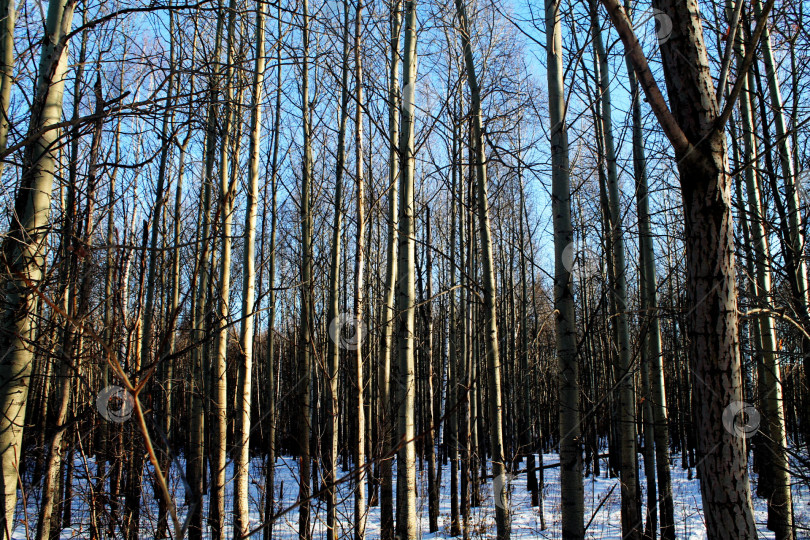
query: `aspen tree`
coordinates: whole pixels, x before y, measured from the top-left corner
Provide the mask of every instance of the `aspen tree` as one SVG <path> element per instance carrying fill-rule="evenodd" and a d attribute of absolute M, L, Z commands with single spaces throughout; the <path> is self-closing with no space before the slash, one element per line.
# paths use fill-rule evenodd
<path fill-rule="evenodd" d="M 388 74 L 388 190 L 388 226 L 384 293 L 383 322 L 381 342 L 379 378 L 379 406 L 381 418 L 380 427 L 380 453 L 384 456 L 380 464 L 381 483 L 380 488 L 380 516 L 381 540 L 392 540 L 394 536 L 392 457 L 387 455 L 395 438 L 393 400 L 390 385 L 393 342 L 393 332 L 396 319 L 395 305 L 396 297 L 398 231 L 399 154 L 398 150 L 400 93 L 399 80 L 400 52 L 399 48 L 402 18 L 401 8 L 403 0 L 393 0 L 390 9 L 389 69 Z"/>
<path fill-rule="evenodd" d="M 690 352 L 694 373 L 693 398 L 697 408 L 696 421 L 698 464 L 707 534 L 710 538 L 729 537 L 751 540 L 756 537 L 744 439 L 724 427 L 723 413 L 743 400 L 743 390 L 737 307 L 737 292 L 729 169 L 724 129 L 741 90 L 743 78 L 754 59 L 753 51 L 748 51 L 738 71 L 738 78 L 724 103 L 718 103 L 701 25 L 698 4 L 668 0 L 655 0 L 652 5 L 668 17 L 672 31 L 660 46 L 669 99 L 667 104 L 652 74 L 624 9 L 616 0 L 602 0 L 622 41 L 650 105 L 675 152 L 684 207 L 688 297 L 689 303 Z M 751 37 L 754 42 L 758 41 L 765 27 L 764 10 Z"/>
<path fill-rule="evenodd" d="M 568 140 L 566 121 L 566 105 L 563 87 L 562 29 L 559 0 L 546 0 L 545 16 L 548 90 L 549 94 L 550 137 L 552 162 L 552 209 L 554 232 L 555 267 L 554 276 L 554 303 L 556 314 L 556 347 L 558 362 L 560 453 L 560 478 L 561 486 L 562 540 L 574 540 L 584 537 L 584 491 L 582 473 L 579 399 L 579 376 L 577 342 L 572 276 L 566 253 L 573 245 L 573 230 L 571 215 Z"/>
<path fill-rule="evenodd" d="M 216 303 L 215 344 L 210 373 L 211 391 L 209 396 L 211 400 L 210 461 L 210 480 L 209 521 L 211 525 L 212 536 L 215 540 L 222 537 L 225 517 L 226 452 L 227 432 L 227 360 L 232 243 L 231 239 L 235 184 L 231 168 L 232 136 L 231 130 L 236 117 L 234 91 L 236 84 L 235 76 L 236 0 L 230 0 L 227 12 L 226 58 L 224 119 L 221 129 L 220 148 L 218 215 L 220 219 L 219 289 L 211 297 Z"/>
<path fill-rule="evenodd" d="M 405 34 L 403 60 L 403 86 L 400 111 L 399 154 L 400 171 L 399 178 L 398 258 L 397 271 L 397 333 L 400 370 L 398 374 L 399 414 L 398 491 L 401 496 L 397 503 L 399 509 L 397 531 L 402 540 L 414 540 L 418 537 L 416 509 L 415 432 L 414 408 L 416 392 L 414 358 L 415 268 L 414 185 L 415 150 L 414 138 L 415 90 L 417 61 L 416 0 L 405 0 Z"/>
<path fill-rule="evenodd" d="M 267 404 L 268 430 L 267 434 L 268 450 L 266 468 L 265 497 L 265 517 L 264 540 L 271 540 L 275 509 L 275 489 L 274 485 L 276 445 L 276 394 L 275 349 L 275 339 L 274 332 L 276 313 L 276 294 L 275 290 L 277 235 L 278 222 L 277 207 L 277 186 L 281 116 L 282 72 L 281 50 L 282 28 L 282 10 L 280 2 L 276 10 L 277 29 L 276 44 L 276 86 L 274 112 L 273 138 L 271 162 L 271 223 L 269 273 L 268 279 L 269 285 L 268 301 L 269 305 L 267 336 L 266 364 Z"/>
<path fill-rule="evenodd" d="M 792 540 L 795 534 L 793 520 L 790 470 L 786 452 L 787 446 L 782 394 L 782 384 L 778 354 L 776 330 L 772 316 L 767 313 L 761 313 L 754 318 L 758 329 L 761 360 L 760 399 L 765 418 L 763 427 L 766 450 L 763 460 L 766 465 L 759 473 L 767 476 L 765 497 L 768 501 L 768 528 L 774 531 L 777 540 Z M 758 151 L 753 123 L 753 108 L 750 103 L 754 95 L 749 89 L 749 80 L 753 79 L 751 73 L 745 78 L 739 100 L 745 155 L 754 163 L 745 167 L 743 172 L 749 216 L 748 223 L 754 255 L 754 269 L 753 292 L 758 304 L 765 304 L 772 298 L 770 249 L 765 221 L 765 214 L 761 201 L 759 175 L 754 165 L 758 160 Z M 739 38 L 734 44 L 738 63 L 741 63 L 745 46 Z"/>
<path fill-rule="evenodd" d="M 18 471 L 23 431 L 23 424 L 33 357 L 32 339 L 35 331 L 33 317 L 39 302 L 36 291 L 42 280 L 45 261 L 45 244 L 50 213 L 51 195 L 56 165 L 55 143 L 59 134 L 57 130 L 43 130 L 61 121 L 64 82 L 68 56 L 68 37 L 72 24 L 75 0 L 56 0 L 49 2 L 35 94 L 32 105 L 28 132 L 33 135 L 39 134 L 25 149 L 21 181 L 8 231 L 2 243 L 3 301 L 0 325 L 0 475 L 3 515 L 0 519 L 0 539 L 9 538 L 13 529 L 17 497 Z"/>
<path fill-rule="evenodd" d="M 10 126 L 9 110 L 15 63 L 14 54 L 14 34 L 16 22 L 16 8 L 14 0 L 1 0 L 0 5 L 0 153 L 7 149 L 7 139 Z M 4 162 L 0 161 L 0 176 L 3 171 Z"/>
<path fill-rule="evenodd" d="M 251 402 L 254 347 L 256 257 L 255 249 L 259 175 L 261 131 L 261 106 L 265 67 L 265 31 L 266 9 L 264 2 L 259 1 L 256 6 L 255 35 L 256 42 L 252 92 L 248 173 L 247 208 L 245 219 L 245 241 L 243 253 L 242 322 L 240 333 L 240 351 L 237 386 L 237 430 L 234 463 L 234 536 L 241 537 L 249 533 L 249 506 L 248 491 L 251 427 Z"/>
<path fill-rule="evenodd" d="M 481 247 L 484 297 L 484 324 L 488 386 L 490 448 L 492 463 L 493 484 L 497 531 L 497 539 L 508 540 L 510 535 L 509 483 L 506 479 L 506 469 L 503 436 L 503 408 L 501 392 L 502 372 L 498 341 L 495 273 L 491 235 L 487 186 L 487 173 L 482 120 L 480 91 L 472 49 L 469 25 L 464 0 L 455 0 L 461 41 L 464 56 L 468 86 L 471 94 L 472 150 L 474 158 L 479 235 Z"/>
<path fill-rule="evenodd" d="M 349 95 L 348 90 L 349 56 L 349 9 L 348 0 L 344 0 L 343 43 L 341 74 L 340 102 L 335 180 L 334 210 L 331 249 L 327 316 L 332 334 L 327 344 L 327 383 L 329 387 L 329 398 L 327 414 L 327 446 L 325 478 L 327 493 L 327 532 L 328 540 L 337 540 L 340 531 L 337 515 L 337 494 L 335 484 L 337 476 L 336 468 L 339 448 L 338 444 L 340 412 L 339 397 L 339 373 L 340 355 L 339 346 L 341 336 L 333 333 L 340 332 L 341 326 L 339 300 L 341 244 L 343 216 L 343 181 L 345 165 L 345 142 Z"/>
<path fill-rule="evenodd" d="M 300 359 L 301 377 L 300 390 L 301 420 L 298 444 L 301 450 L 299 481 L 299 539 L 304 540 L 311 540 L 310 520 L 311 470 L 310 440 L 312 432 L 312 415 L 311 406 L 312 374 L 311 349 L 313 345 L 313 281 L 312 215 L 311 200 L 312 156 L 311 122 L 309 86 L 310 22 L 309 1 L 303 0 L 302 15 L 302 40 L 303 48 L 301 58 L 302 79 L 301 84 L 301 106 L 303 138 L 303 155 L 300 210 L 301 218 L 301 300 Z"/>
<path fill-rule="evenodd" d="M 354 48 L 355 104 L 355 171 L 356 193 L 356 228 L 354 314 L 353 318 L 354 330 L 354 382 L 356 386 L 356 417 L 355 466 L 357 470 L 354 488 L 354 540 L 361 540 L 365 539 L 366 511 L 365 480 L 366 476 L 365 463 L 365 435 L 366 425 L 364 399 L 363 353 L 363 298 L 365 263 L 365 197 L 363 139 L 363 71 L 361 49 L 362 13 L 362 0 L 357 0 L 356 5 Z"/>
<path fill-rule="evenodd" d="M 612 110 L 607 57 L 604 51 L 596 1 L 590 0 L 592 34 L 597 63 L 596 67 L 600 115 L 597 125 L 603 139 L 607 174 L 607 196 L 608 200 L 606 229 L 610 237 L 610 255 L 613 268 L 613 301 L 618 351 L 617 375 L 619 390 L 619 432 L 621 464 L 620 472 L 622 504 L 621 515 L 623 537 L 629 540 L 640 540 L 643 524 L 638 511 L 638 484 L 636 460 L 636 422 L 635 415 L 636 405 L 633 376 L 634 370 L 631 364 L 631 350 L 627 306 L 626 265 L 622 226 L 616 155 L 612 124 Z"/>
<path fill-rule="evenodd" d="M 653 444 L 657 481 L 661 540 L 675 540 L 674 509 L 671 483 L 669 446 L 670 442 L 665 384 L 660 317 L 658 313 L 657 285 L 654 248 L 649 207 L 649 192 L 646 160 L 642 127 L 641 97 L 637 78 L 630 61 L 626 58 L 627 71 L 631 94 L 633 166 L 635 179 L 639 235 L 641 307 L 646 314 L 642 356 L 646 354 L 648 375 L 650 386 L 646 400 L 652 410 L 653 440 L 649 440 L 645 432 L 645 446 Z"/>

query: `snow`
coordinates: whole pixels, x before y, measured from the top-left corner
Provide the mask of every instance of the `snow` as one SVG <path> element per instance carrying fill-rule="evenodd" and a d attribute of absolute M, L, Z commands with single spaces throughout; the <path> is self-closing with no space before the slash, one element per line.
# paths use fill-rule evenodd
<path fill-rule="evenodd" d="M 546 528 L 542 530 L 539 510 L 530 506 L 530 494 L 526 489 L 526 476 L 523 472 L 509 484 L 512 510 L 512 537 L 520 539 L 561 539 L 559 468 L 547 468 L 544 472 L 543 508 Z M 602 476 L 585 478 L 585 522 L 592 520 L 586 532 L 586 539 L 621 539 L 620 505 L 621 501 L 618 479 L 605 477 L 603 472 Z M 677 539 L 706 540 L 698 480 L 689 478 L 688 471 L 682 468 L 678 458 L 674 458 L 671 469 Z M 449 466 L 443 467 L 438 533 L 428 533 L 427 467 L 423 469 L 417 464 L 418 493 L 417 500 L 417 516 L 424 540 L 450 538 Z M 72 526 L 62 532 L 61 539 L 87 538 L 89 518 L 89 487 L 85 471 L 94 469 L 94 463 L 76 457 Z M 482 506 L 470 510 L 470 538 L 491 538 L 495 537 L 494 508 L 490 479 L 481 486 Z M 276 490 L 279 509 L 292 508 L 297 498 L 297 460 L 282 456 L 276 463 Z M 799 539 L 810 539 L 810 488 L 807 483 L 793 482 L 794 510 Z M 264 479 L 261 459 L 254 459 L 251 465 L 250 499 L 252 527 L 259 527 Z M 351 487 L 347 481 L 339 487 L 338 519 L 341 529 L 341 538 L 352 538 L 353 506 Z M 142 506 L 141 538 L 153 538 L 157 517 L 157 505 L 151 491 L 151 476 L 144 479 L 145 499 Z M 24 518 L 17 522 L 13 539 L 31 539 L 35 534 L 39 495 L 29 493 L 27 504 L 28 537 Z M 280 540 L 297 539 L 298 509 L 294 508 L 276 520 L 273 537 Z M 184 486 L 179 472 L 183 466 L 181 460 L 175 460 L 170 477 L 170 489 L 176 498 L 181 523 L 189 509 L 184 503 Z M 325 538 L 326 507 L 324 501 L 314 498 L 312 509 L 313 539 Z M 775 537 L 766 527 L 767 513 L 765 501 L 753 495 L 759 538 L 768 539 Z M 366 537 L 371 540 L 379 538 L 380 510 L 377 506 L 369 509 Z M 233 481 L 226 485 L 226 511 L 232 512 Z M 643 457 L 639 456 L 640 484 L 645 491 Z M 557 454 L 546 454 L 543 459 L 546 465 L 557 463 Z M 229 513 L 224 537 L 232 538 Z M 751 472 L 753 493 L 756 486 L 756 475 Z M 231 465 L 227 478 L 232 480 L 233 469 Z M 646 495 L 642 492 L 642 503 L 646 502 Z M 261 538 L 261 531 L 252 537 Z"/>

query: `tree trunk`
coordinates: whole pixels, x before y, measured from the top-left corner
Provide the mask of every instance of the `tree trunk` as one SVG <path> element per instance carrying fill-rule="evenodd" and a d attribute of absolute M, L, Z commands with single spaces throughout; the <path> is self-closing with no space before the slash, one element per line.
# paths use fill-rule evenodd
<path fill-rule="evenodd" d="M 309 26 L 310 20 L 308 0 L 303 0 L 302 23 L 302 33 L 303 49 L 301 62 L 302 68 L 301 96 L 302 102 L 301 107 L 304 149 L 303 154 L 301 197 L 301 237 L 302 246 L 301 263 L 301 322 L 300 355 L 301 379 L 300 388 L 301 424 L 298 444 L 301 450 L 299 477 L 299 539 L 304 540 L 311 540 L 310 519 L 311 469 L 310 441 L 312 430 L 311 396 L 312 382 L 311 349 L 313 345 L 312 328 L 314 323 L 312 299 L 313 282 L 312 271 L 313 266 L 311 192 L 312 161 L 309 83 Z"/>
<path fill-rule="evenodd" d="M 470 38 L 469 24 L 464 0 L 456 0 L 456 9 L 460 27 L 460 34 L 465 62 L 468 86 L 471 94 L 472 148 L 474 155 L 478 220 L 482 262 L 484 297 L 484 325 L 488 379 L 490 451 L 492 460 L 493 488 L 498 540 L 508 540 L 510 536 L 509 481 L 506 472 L 502 425 L 503 411 L 501 391 L 502 369 L 499 352 L 495 279 L 487 187 L 487 176 L 480 94 Z"/>
<path fill-rule="evenodd" d="M 17 14 L 14 0 L 1 0 L 0 5 L 0 154 L 6 150 L 8 133 L 10 127 L 9 114 L 11 91 L 13 86 L 14 66 L 15 62 L 14 55 L 14 34 Z M 2 175 L 4 163 L 0 160 L 0 175 Z"/>
<path fill-rule="evenodd" d="M 275 345 L 274 326 L 276 314 L 275 287 L 276 260 L 277 210 L 277 187 L 281 108 L 282 78 L 281 44 L 282 24 L 281 7 L 279 3 L 276 14 L 277 24 L 276 63 L 276 88 L 271 165 L 271 227 L 269 273 L 268 279 L 269 287 L 268 301 L 269 305 L 267 336 L 267 346 L 266 369 L 268 430 L 267 435 L 268 451 L 266 467 L 264 527 L 264 540 L 271 540 L 275 510 L 275 482 L 276 428 L 276 398 Z"/>
<path fill-rule="evenodd" d="M 349 11 L 348 0 L 344 0 L 343 47 L 341 74 L 341 100 L 340 104 L 335 181 L 334 217 L 332 234 L 327 318 L 330 325 L 330 339 L 327 345 L 327 356 L 329 395 L 327 419 L 327 444 L 325 478 L 327 493 L 327 540 L 337 540 L 340 534 L 340 525 L 338 521 L 337 496 L 335 484 L 338 452 L 340 408 L 339 397 L 340 334 L 342 323 L 339 305 L 341 243 L 343 214 L 343 181 L 345 162 L 345 137 L 348 114 L 349 28 Z"/>
<path fill-rule="evenodd" d="M 354 489 L 354 540 L 363 540 L 365 536 L 366 518 L 366 505 L 365 482 L 366 475 L 365 450 L 366 441 L 365 436 L 366 427 L 364 397 L 363 356 L 363 300 L 365 261 L 365 197 L 363 139 L 363 72 L 361 51 L 362 11 L 362 0 L 357 0 L 356 5 L 354 52 L 355 72 L 355 128 L 356 202 L 357 206 L 354 307 L 354 339 L 352 343 L 355 370 L 354 381 L 356 388 L 356 414 L 355 467 L 357 471 Z"/>
<path fill-rule="evenodd" d="M 777 540 L 790 540 L 794 539 L 791 484 L 786 448 L 787 444 L 785 430 L 781 380 L 776 331 L 772 317 L 766 312 L 754 317 L 760 333 L 758 343 L 760 350 L 758 356 L 762 363 L 762 374 L 760 399 L 765 419 L 763 434 L 766 449 L 763 456 L 764 467 L 760 472 L 760 477 L 768 481 L 760 483 L 767 486 L 764 495 L 768 502 L 768 528 L 774 531 Z M 748 82 L 751 77 L 746 77 L 740 99 L 740 114 L 742 119 L 745 156 L 754 163 L 745 167 L 744 174 L 750 218 L 749 222 L 755 261 L 754 298 L 760 306 L 772 301 L 770 251 L 764 213 L 760 199 L 759 176 L 756 171 L 758 160 L 758 149 L 756 143 Z M 743 53 L 743 44 L 739 41 L 735 43 L 739 61 Z"/>
<path fill-rule="evenodd" d="M 744 440 L 723 427 L 723 414 L 743 399 L 738 325 L 733 228 L 724 124 L 730 113 L 731 97 L 721 113 L 716 97 L 701 26 L 697 3 L 672 0 L 656 0 L 653 5 L 671 19 L 672 31 L 668 39 L 660 45 L 671 110 L 667 106 L 632 30 L 626 14 L 617 0 L 603 0 L 654 112 L 674 148 L 678 166 L 684 207 L 689 308 L 690 350 L 694 374 L 694 403 L 697 409 L 698 467 L 707 533 L 710 538 L 756 538 Z"/>
<path fill-rule="evenodd" d="M 255 252 L 261 133 L 261 105 L 265 66 L 265 5 L 259 2 L 256 7 L 256 46 L 252 93 L 250 141 L 248 171 L 247 208 L 245 219 L 245 240 L 243 256 L 242 318 L 240 336 L 240 356 L 238 364 L 237 397 L 237 430 L 234 457 L 234 518 L 233 533 L 237 538 L 246 535 L 250 529 L 249 506 L 249 479 L 253 358 L 255 317 L 255 298 L 256 256 Z"/>
<path fill-rule="evenodd" d="M 398 273 L 397 265 L 399 156 L 397 139 L 399 132 L 399 73 L 400 55 L 399 46 L 401 26 L 401 0 L 394 0 L 391 7 L 390 22 L 390 55 L 388 79 L 388 107 L 389 117 L 388 144 L 389 148 L 388 195 L 388 229 L 386 254 L 387 262 L 385 279 L 383 317 L 379 374 L 380 452 L 382 459 L 380 465 L 381 482 L 380 487 L 380 530 L 381 540 L 394 540 L 393 484 L 392 464 L 394 457 L 389 455 L 395 449 L 392 444 L 395 440 L 393 399 L 390 388 L 392 345 L 392 336 L 396 318 L 395 305 L 396 281 Z"/>
<path fill-rule="evenodd" d="M 71 29 L 75 0 L 57 0 L 49 2 L 35 96 L 31 108 L 29 134 L 41 134 L 26 147 L 20 183 L 8 232 L 2 244 L 3 302 L 0 318 L 0 430 L 0 495 L 4 512 L 0 520 L 0 539 L 9 538 L 13 529 L 17 494 L 18 472 L 26 404 L 34 349 L 32 344 L 35 328 L 33 317 L 38 305 L 37 289 L 42 281 L 45 262 L 45 248 L 56 159 L 55 151 L 58 130 L 42 131 L 47 127 L 60 122 L 62 115 L 62 101 L 68 54 L 67 37 Z"/>
<path fill-rule="evenodd" d="M 414 540 L 418 537 L 416 507 L 415 434 L 414 417 L 415 394 L 414 351 L 415 273 L 414 180 L 415 155 L 414 136 L 414 107 L 417 59 L 416 46 L 416 0 L 405 0 L 405 39 L 403 61 L 403 81 L 399 139 L 400 185 L 397 280 L 397 332 L 400 369 L 398 375 L 399 413 L 398 492 L 401 496 L 397 503 L 399 509 L 397 531 L 402 540 Z"/>
<path fill-rule="evenodd" d="M 560 477 L 561 487 L 562 535 L 563 540 L 581 539 L 584 535 L 584 491 L 582 475 L 579 398 L 579 377 L 576 326 L 571 269 L 568 252 L 573 248 L 573 229 L 571 218 L 569 175 L 568 140 L 565 112 L 566 108 L 563 86 L 562 28 L 559 0 L 546 0 L 545 22 L 546 30 L 547 71 L 549 95 L 550 137 L 552 161 L 552 206 L 555 252 L 554 305 L 556 312 L 556 347 L 558 359 L 558 371 L 560 430 Z"/>
<path fill-rule="evenodd" d="M 219 287 L 212 299 L 216 304 L 215 327 L 215 351 L 212 360 L 210 378 L 211 384 L 210 437 L 210 480 L 209 520 L 213 539 L 218 540 L 223 534 L 225 515 L 225 493 L 227 458 L 226 452 L 227 438 L 227 360 L 232 243 L 231 239 L 235 184 L 231 169 L 232 127 L 236 118 L 233 89 L 236 84 L 233 64 L 236 34 L 236 0 L 230 0 L 227 12 L 228 16 L 226 46 L 226 59 L 224 120 L 220 138 L 219 199 L 217 208 L 220 219 L 220 263 Z"/>

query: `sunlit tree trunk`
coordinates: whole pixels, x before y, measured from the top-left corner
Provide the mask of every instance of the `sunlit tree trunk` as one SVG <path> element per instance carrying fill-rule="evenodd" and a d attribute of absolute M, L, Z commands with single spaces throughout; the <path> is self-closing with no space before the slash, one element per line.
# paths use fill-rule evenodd
<path fill-rule="evenodd" d="M 46 127 L 58 123 L 62 116 L 62 101 L 68 54 L 67 36 L 71 29 L 75 0 L 54 0 L 49 2 L 39 66 L 35 96 L 31 106 L 29 133 L 38 137 L 26 147 L 21 178 L 8 231 L 2 243 L 2 312 L 0 318 L 0 475 L 3 515 L 0 519 L 0 539 L 9 538 L 13 527 L 17 495 L 18 470 L 25 412 L 33 355 L 32 339 L 35 331 L 33 317 L 38 305 L 37 289 L 41 283 L 45 261 L 44 251 L 50 212 L 51 195 L 56 164 L 55 144 L 59 134 L 57 130 L 42 131 Z"/>
<path fill-rule="evenodd" d="M 216 303 L 215 333 L 215 348 L 211 366 L 210 419 L 211 423 L 210 440 L 210 486 L 209 519 L 212 535 L 215 540 L 222 537 L 225 517 L 226 451 L 227 433 L 227 353 L 229 338 L 228 332 L 232 244 L 231 239 L 235 184 L 232 178 L 231 146 L 239 141 L 232 138 L 231 132 L 234 122 L 236 105 L 234 104 L 235 70 L 233 63 L 236 37 L 236 0 L 230 0 L 227 15 L 226 61 L 224 121 L 221 127 L 220 147 L 219 194 L 217 213 L 220 219 L 220 249 L 219 258 L 220 270 L 218 287 L 212 300 Z"/>
<path fill-rule="evenodd" d="M 768 480 L 762 483 L 768 503 L 768 528 L 774 531 L 777 540 L 792 540 L 794 536 L 790 469 L 786 452 L 787 446 L 782 395 L 782 388 L 776 331 L 773 319 L 769 313 L 762 313 L 754 317 L 759 330 L 759 340 L 761 365 L 760 396 L 764 419 L 762 435 L 766 442 L 763 457 L 763 468 L 759 474 Z M 740 99 L 740 114 L 742 121 L 744 146 L 746 159 L 751 161 L 744 171 L 749 216 L 748 223 L 751 236 L 755 262 L 754 281 L 754 296 L 759 306 L 773 302 L 771 282 L 771 259 L 764 213 L 761 201 L 759 176 L 757 172 L 758 152 L 753 124 L 753 108 L 750 103 L 753 95 L 749 90 L 750 75 L 744 83 Z M 735 43 L 739 63 L 744 52 L 742 43 L 740 39 Z"/>
<path fill-rule="evenodd" d="M 364 399 L 363 354 L 363 298 L 365 263 L 365 194 L 363 140 L 363 71 L 361 50 L 362 14 L 362 0 L 357 0 L 356 5 L 354 52 L 355 82 L 355 142 L 356 220 L 354 314 L 354 375 L 354 382 L 356 386 L 356 417 L 355 466 L 357 470 L 354 488 L 354 540 L 364 540 L 367 515 L 366 514 L 365 480 L 366 476 L 365 464 L 366 427 Z"/>
<path fill-rule="evenodd" d="M 343 45 L 341 76 L 341 96 L 339 117 L 335 179 L 334 212 L 330 259 L 330 266 L 327 316 L 330 326 L 330 338 L 327 344 L 327 362 L 329 394 L 327 417 L 327 450 L 325 458 L 325 480 L 327 492 L 327 532 L 328 540 L 337 540 L 340 534 L 340 525 L 338 521 L 337 496 L 335 483 L 337 476 L 336 470 L 339 447 L 339 429 L 340 411 L 339 392 L 340 338 L 339 333 L 343 322 L 340 318 L 340 265 L 343 213 L 343 182 L 345 163 L 345 139 L 348 114 L 349 32 L 349 9 L 348 0 L 344 0 Z"/>
<path fill-rule="evenodd" d="M 80 294 L 87 295 L 87 290 L 78 291 L 80 264 L 77 255 L 78 249 L 86 249 L 81 244 L 81 226 L 78 222 L 77 193 L 80 189 L 78 177 L 80 132 L 74 128 L 70 147 L 66 206 L 63 210 L 63 220 L 60 257 L 62 266 L 63 306 L 66 317 L 57 356 L 53 390 L 55 390 L 56 428 L 49 442 L 47 460 L 42 486 L 42 496 L 39 508 L 41 513 L 37 528 L 37 540 L 47 540 L 52 532 L 57 533 L 61 530 L 59 513 L 61 494 L 60 484 L 64 454 L 63 441 L 67 435 L 65 423 L 70 402 L 70 391 L 73 381 L 71 368 L 75 368 L 77 344 L 79 340 L 78 331 L 73 322 L 80 314 L 79 303 L 84 304 L 86 299 L 77 298 Z M 87 32 L 83 32 L 79 55 L 79 62 L 74 81 L 73 117 L 77 118 L 79 113 L 87 48 Z M 100 97 L 97 93 L 96 111 L 103 109 L 103 103 L 99 102 Z"/>
<path fill-rule="evenodd" d="M 195 345 L 192 357 L 192 382 L 189 399 L 189 404 L 191 420 L 189 428 L 189 457 L 186 464 L 187 475 L 190 489 L 187 495 L 187 503 L 190 507 L 189 528 L 189 540 L 198 540 L 202 538 L 203 524 L 203 509 L 205 442 L 205 429 L 206 417 L 203 399 L 208 389 L 206 383 L 207 342 L 205 338 L 210 297 L 208 290 L 211 279 L 210 253 L 212 226 L 211 204 L 217 145 L 217 132 L 219 89 L 219 78 L 212 73 L 209 80 L 205 149 L 205 164 L 201 200 L 201 235 L 198 239 L 199 243 L 197 288 L 195 300 L 194 321 L 194 335 Z M 225 22 L 223 0 L 219 0 L 217 7 L 218 14 L 214 40 L 213 63 L 215 68 L 219 65 L 223 28 Z"/>
<path fill-rule="evenodd" d="M 13 84 L 14 66 L 14 33 L 16 21 L 16 8 L 14 0 L 3 0 L 0 4 L 0 153 L 7 149 L 7 139 L 10 126 L 9 111 L 11 92 Z M 2 175 L 4 163 L 0 160 L 0 175 Z"/>
<path fill-rule="evenodd" d="M 397 502 L 399 508 L 398 515 L 397 531 L 402 540 L 414 540 L 418 537 L 416 509 L 416 483 L 414 407 L 416 391 L 414 361 L 415 268 L 414 183 L 415 149 L 414 136 L 415 92 L 417 55 L 416 48 L 416 0 L 405 0 L 405 38 L 403 60 L 403 82 L 400 123 L 399 148 L 400 173 L 399 178 L 400 202 L 399 200 L 397 287 L 397 330 L 399 361 L 398 385 L 399 403 L 399 423 L 398 484 L 398 492 L 402 497 Z"/>
<path fill-rule="evenodd" d="M 233 533 L 237 538 L 246 535 L 249 530 L 249 477 L 251 422 L 251 404 L 255 318 L 256 238 L 256 218 L 257 214 L 261 133 L 261 105 L 265 66 L 265 3 L 259 2 L 256 7 L 255 58 L 252 89 L 250 145 L 249 150 L 247 204 L 245 220 L 245 241 L 243 255 L 242 320 L 240 335 L 240 352 L 237 383 L 237 428 L 234 457 L 234 520 Z"/>
<path fill-rule="evenodd" d="M 398 151 L 399 117 L 399 77 L 400 53 L 399 48 L 401 24 L 401 0 L 392 0 L 390 16 L 390 27 L 388 87 L 388 158 L 389 162 L 388 179 L 388 227 L 386 257 L 386 269 L 384 290 L 383 325 L 381 341 L 379 376 L 380 446 L 380 454 L 384 456 L 380 464 L 380 529 L 381 540 L 392 540 L 394 536 L 392 456 L 387 456 L 393 449 L 395 426 L 393 403 L 390 385 L 393 332 L 396 317 L 395 306 L 396 279 L 398 274 L 397 265 L 399 155 Z"/>

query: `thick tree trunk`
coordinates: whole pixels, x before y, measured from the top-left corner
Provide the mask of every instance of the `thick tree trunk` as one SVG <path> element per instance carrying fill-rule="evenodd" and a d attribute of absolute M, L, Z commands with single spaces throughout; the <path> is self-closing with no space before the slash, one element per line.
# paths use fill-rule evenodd
<path fill-rule="evenodd" d="M 562 540 L 574 540 L 584 537 L 584 492 L 582 476 L 579 399 L 579 377 L 573 285 L 567 251 L 573 248 L 573 229 L 571 217 L 567 128 L 565 114 L 566 107 L 563 86 L 563 66 L 560 12 L 560 0 L 546 0 L 545 15 L 548 89 L 549 93 L 550 136 L 552 160 L 552 207 L 555 251 L 554 302 L 556 313 L 556 347 L 558 359 L 558 374 L 560 422 L 560 476 L 561 486 Z"/>
<path fill-rule="evenodd" d="M 33 317 L 38 305 L 37 289 L 42 281 L 45 262 L 45 248 L 56 159 L 55 151 L 58 130 L 42 130 L 60 121 L 62 116 L 62 101 L 68 54 L 67 36 L 71 30 L 75 0 L 56 0 L 49 3 L 39 67 L 35 97 L 31 107 L 29 134 L 42 134 L 26 147 L 21 179 L 8 232 L 2 244 L 2 311 L 0 318 L 0 490 L 3 512 L 0 518 L 0 539 L 9 538 L 12 530 L 17 497 L 18 472 L 26 404 L 34 349 L 32 344 L 35 328 Z"/>
<path fill-rule="evenodd" d="M 698 467 L 707 533 L 710 538 L 756 538 L 744 440 L 736 435 L 733 429 L 724 429 L 723 414 L 743 400 L 738 325 L 733 229 L 724 125 L 734 100 L 721 112 L 716 98 L 701 26 L 697 2 L 670 0 L 656 0 L 653 5 L 671 18 L 672 31 L 668 39 L 660 45 L 671 110 L 667 106 L 634 35 L 626 14 L 617 0 L 603 0 L 622 41 L 651 106 L 675 150 L 684 206 L 688 293 L 691 308 L 688 313 L 696 414 L 697 450 L 701 457 Z"/>

